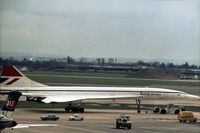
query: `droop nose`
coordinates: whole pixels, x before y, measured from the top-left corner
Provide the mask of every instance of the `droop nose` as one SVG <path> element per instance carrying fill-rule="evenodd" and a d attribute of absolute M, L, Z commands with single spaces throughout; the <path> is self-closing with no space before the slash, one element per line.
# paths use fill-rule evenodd
<path fill-rule="evenodd" d="M 184 97 L 186 97 L 190 99 L 194 99 L 198 100 L 199 99 L 200 101 L 200 97 L 195 95 L 188 94 Z"/>

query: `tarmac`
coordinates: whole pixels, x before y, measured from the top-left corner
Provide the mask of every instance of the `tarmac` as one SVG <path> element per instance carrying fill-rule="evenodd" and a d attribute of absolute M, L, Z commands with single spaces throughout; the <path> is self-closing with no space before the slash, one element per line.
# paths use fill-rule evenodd
<path fill-rule="evenodd" d="M 171 114 L 167 114 L 163 115 L 159 114 L 153 114 L 150 110 L 148 113 L 144 112 L 137 114 L 135 110 L 129 110 L 95 109 L 85 109 L 85 113 L 79 114 L 84 117 L 84 121 L 69 121 L 69 117 L 74 113 L 67 113 L 62 109 L 35 109 L 17 108 L 13 115 L 13 119 L 20 124 L 56 124 L 59 126 L 53 127 L 33 127 L 18 129 L 6 129 L 1 133 L 115 133 L 155 133 L 179 133 L 177 132 L 184 133 L 199 133 L 200 129 L 200 119 L 199 120 L 195 123 L 179 123 L 177 120 L 177 115 Z M 126 114 L 130 115 L 132 123 L 132 130 L 124 129 L 116 129 L 115 125 L 116 119 L 120 114 Z M 61 118 L 57 121 L 41 121 L 40 117 L 45 114 L 56 114 Z M 194 115 L 200 118 L 200 113 L 198 112 Z"/>

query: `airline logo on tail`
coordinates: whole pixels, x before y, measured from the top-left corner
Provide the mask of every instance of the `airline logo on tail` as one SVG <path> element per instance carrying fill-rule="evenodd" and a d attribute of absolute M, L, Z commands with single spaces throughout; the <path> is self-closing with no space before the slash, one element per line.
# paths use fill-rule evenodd
<path fill-rule="evenodd" d="M 23 77 L 21 73 L 18 71 L 17 70 L 14 66 L 4 66 L 2 72 L 2 74 L 0 80 L 0 84 L 6 83 L 4 84 L 7 85 L 11 85 L 16 82 L 21 78 L 19 77 Z M 12 78 L 10 81 L 9 79 L 12 77 Z M 15 77 L 17 78 L 14 78 Z"/>
<path fill-rule="evenodd" d="M 37 87 L 46 86 L 46 85 L 36 82 L 28 78 L 24 75 L 14 66 L 3 66 L 1 78 L 0 76 L 0 83 L 1 87 Z"/>
<path fill-rule="evenodd" d="M 23 94 L 20 92 L 10 92 L 8 97 L 3 107 L 2 106 L 2 111 L 10 111 L 14 112 L 16 106 L 19 100 L 19 97 Z"/>

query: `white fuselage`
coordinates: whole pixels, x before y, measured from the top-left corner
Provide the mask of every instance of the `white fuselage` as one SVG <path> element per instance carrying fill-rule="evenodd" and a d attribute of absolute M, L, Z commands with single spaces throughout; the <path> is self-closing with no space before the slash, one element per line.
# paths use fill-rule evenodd
<path fill-rule="evenodd" d="M 157 88 L 151 88 L 145 87 L 147 88 L 133 87 L 84 87 L 72 86 L 74 87 L 68 86 L 63 87 L 57 86 L 48 86 L 44 87 L 9 87 L 9 90 L 6 86 L 1 88 L 1 92 L 5 92 L 13 90 L 23 92 L 21 93 L 25 95 L 29 94 L 33 96 L 52 96 L 56 95 L 62 97 L 89 97 L 88 99 L 108 99 L 127 98 L 133 98 L 152 99 L 172 99 L 191 98 L 199 98 L 199 97 L 185 93 L 185 92 L 167 89 Z"/>

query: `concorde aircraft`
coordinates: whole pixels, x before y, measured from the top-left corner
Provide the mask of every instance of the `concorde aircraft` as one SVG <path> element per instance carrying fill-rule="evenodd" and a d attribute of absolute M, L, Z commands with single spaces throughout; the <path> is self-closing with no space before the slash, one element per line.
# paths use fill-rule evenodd
<path fill-rule="evenodd" d="M 200 97 L 183 92 L 169 89 L 158 88 L 136 87 L 98 87 L 76 86 L 48 86 L 34 81 L 28 78 L 24 75 L 14 66 L 3 66 L 2 73 L 0 80 L 1 85 L 0 94 L 5 94 L 11 91 L 17 91 L 22 93 L 22 95 L 27 97 L 27 101 L 34 101 L 46 103 L 57 103 L 61 102 L 66 103 L 65 111 L 70 112 L 84 112 L 84 107 L 80 107 L 80 102 L 84 100 L 90 100 L 111 99 L 116 99 L 129 98 L 136 99 L 138 106 L 138 112 L 140 112 L 140 99 L 169 99 L 173 100 L 174 99 L 199 99 Z"/>

